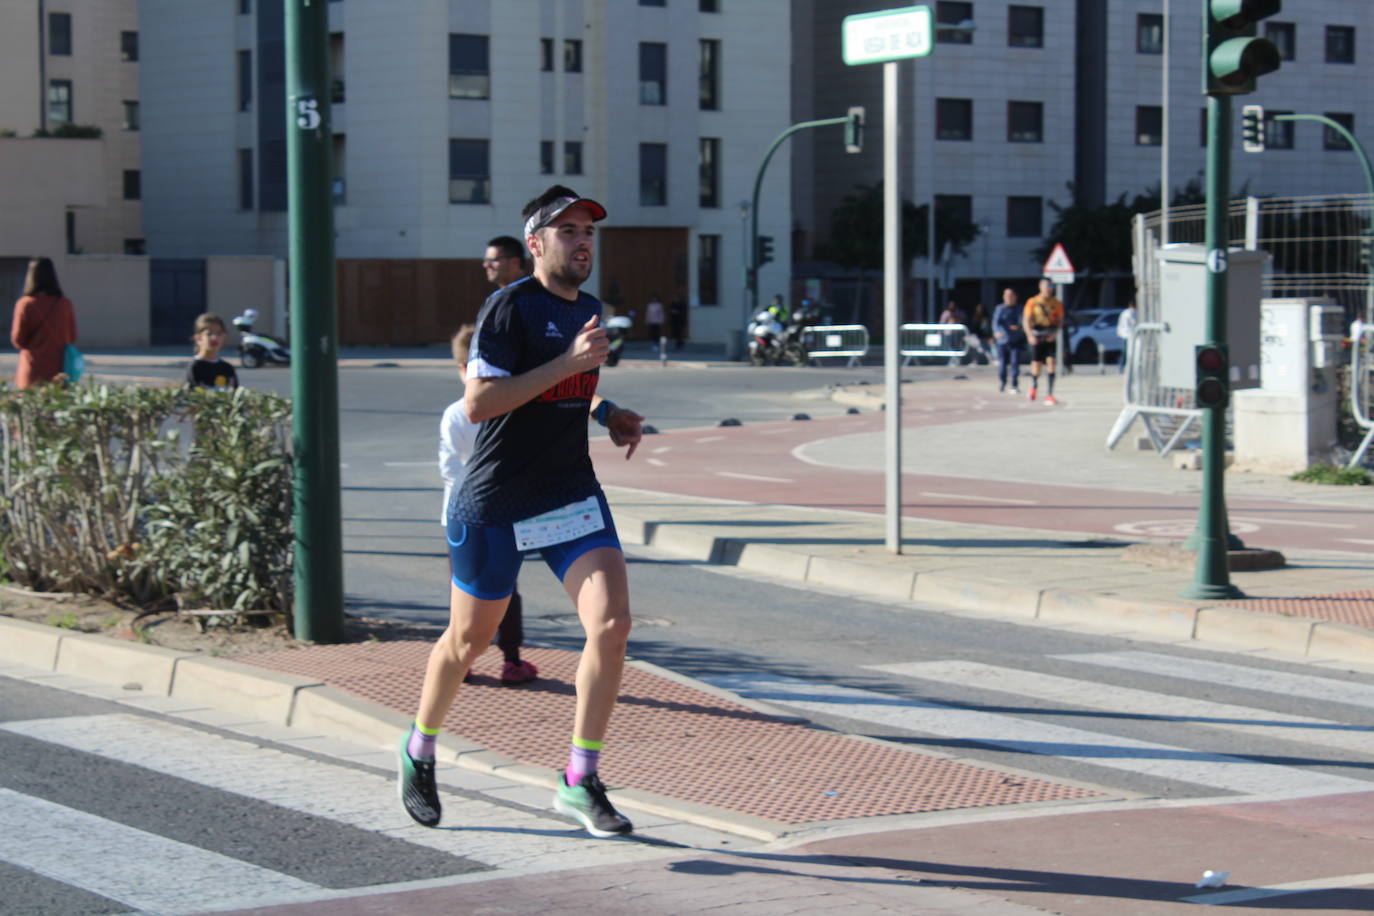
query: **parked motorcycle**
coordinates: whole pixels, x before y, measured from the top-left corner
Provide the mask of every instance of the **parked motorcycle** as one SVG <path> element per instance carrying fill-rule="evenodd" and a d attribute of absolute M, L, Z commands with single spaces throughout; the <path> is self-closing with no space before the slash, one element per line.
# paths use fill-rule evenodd
<path fill-rule="evenodd" d="M 626 340 L 633 325 L 633 319 L 628 316 L 616 315 L 606 320 L 605 325 L 609 347 L 609 351 L 606 362 L 607 367 L 617 365 L 623 354 Z"/>
<path fill-rule="evenodd" d="M 259 314 L 256 309 L 247 308 L 242 315 L 232 319 L 232 324 L 240 333 L 238 348 L 239 359 L 243 368 L 257 368 L 269 362 L 285 365 L 290 364 L 290 352 L 286 342 L 274 336 L 252 331 Z"/>
<path fill-rule="evenodd" d="M 779 364 L 783 351 L 782 345 L 784 329 L 769 310 L 761 310 L 754 317 L 747 329 L 749 361 L 753 365 L 758 366 Z"/>

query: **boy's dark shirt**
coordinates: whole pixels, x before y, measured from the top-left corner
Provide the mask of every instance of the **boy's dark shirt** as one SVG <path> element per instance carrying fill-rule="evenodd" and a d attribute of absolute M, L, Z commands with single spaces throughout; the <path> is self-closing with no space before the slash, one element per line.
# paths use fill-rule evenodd
<path fill-rule="evenodd" d="M 231 364 L 221 358 L 213 361 L 197 358 L 187 367 L 186 382 L 188 387 L 204 387 L 223 390 L 231 390 L 239 387 L 235 369 Z"/>

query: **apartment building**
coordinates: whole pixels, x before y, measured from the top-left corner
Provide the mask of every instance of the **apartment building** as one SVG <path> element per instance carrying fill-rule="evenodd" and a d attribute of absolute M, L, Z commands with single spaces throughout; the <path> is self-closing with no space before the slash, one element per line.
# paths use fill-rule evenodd
<path fill-rule="evenodd" d="M 1069 204 L 1071 181 L 1082 201 L 1097 205 L 1159 186 L 1165 110 L 1169 121 L 1169 183 L 1175 190 L 1202 173 L 1205 155 L 1201 61 L 1201 3 L 1171 3 L 1168 104 L 1164 105 L 1164 13 L 1162 0 L 1048 0 L 1014 3 L 1003 0 L 932 2 L 937 41 L 931 56 L 900 64 L 902 103 L 902 193 L 916 203 L 954 210 L 986 229 L 953 265 L 961 297 L 987 302 L 996 286 L 1029 283 L 1039 269 L 1034 253 L 1056 216 L 1049 203 Z M 1340 138 L 1319 125 L 1270 122 L 1268 151 L 1248 156 L 1239 149 L 1239 107 L 1253 101 L 1268 111 L 1325 114 L 1353 126 L 1357 136 L 1374 122 L 1374 105 L 1363 90 L 1374 75 L 1374 5 L 1336 0 L 1310 0 L 1264 22 L 1262 27 L 1284 56 L 1281 70 L 1262 79 L 1258 93 L 1237 98 L 1233 185 L 1255 194 L 1318 195 L 1365 191 L 1363 172 Z M 829 235 L 830 213 L 854 187 L 881 179 L 881 84 L 878 66 L 846 68 L 839 55 L 842 18 L 873 6 L 856 0 L 798 0 L 794 40 L 797 58 L 811 57 L 813 68 L 794 68 L 794 120 L 829 116 L 861 103 L 869 110 L 869 137 L 864 154 L 846 159 L 836 140 L 820 136 L 798 137 L 794 162 L 795 236 L 800 260 Z M 930 273 L 926 260 L 917 260 L 912 271 L 921 280 Z M 920 298 L 925 284 L 916 282 L 911 296 Z"/>
<path fill-rule="evenodd" d="M 140 55 L 136 0 L 28 0 L 5 4 L 0 10 L 0 134 L 15 139 L 68 134 L 75 128 L 98 128 L 103 166 L 104 200 L 97 204 L 82 200 L 63 210 L 66 253 L 135 254 L 142 252 L 140 147 L 139 60 Z M 61 186 L 64 176 L 54 173 L 23 179 Z"/>
<path fill-rule="evenodd" d="M 653 295 L 688 303 L 692 338 L 717 341 L 742 322 L 738 287 L 743 275 L 740 201 L 749 199 L 757 161 L 773 136 L 788 124 L 790 49 L 787 0 L 425 0 L 402 4 L 380 0 L 333 0 L 329 3 L 336 246 L 342 342 L 415 343 L 444 339 L 457 323 L 471 318 L 489 291 L 478 262 L 489 237 L 520 234 L 520 207 L 552 182 L 563 183 L 606 203 L 611 217 L 602 225 L 597 269 L 587 288 L 621 311 L 638 313 Z M 152 257 L 189 260 L 210 255 L 287 255 L 283 0 L 227 0 L 214 4 L 142 0 L 145 204 Z M 762 230 L 784 238 L 791 224 L 788 162 L 775 163 L 765 184 Z M 763 289 L 783 289 L 790 267 L 785 255 L 763 273 Z"/>

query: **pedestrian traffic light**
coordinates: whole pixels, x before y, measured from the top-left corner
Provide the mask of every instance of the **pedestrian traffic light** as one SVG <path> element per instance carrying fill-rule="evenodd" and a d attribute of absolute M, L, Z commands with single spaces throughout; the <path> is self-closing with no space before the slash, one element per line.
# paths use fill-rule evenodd
<path fill-rule="evenodd" d="M 1265 151 L 1265 135 L 1264 112 L 1263 106 L 1257 105 L 1245 105 L 1242 110 L 1242 142 L 1243 150 L 1248 153 L 1256 153 Z"/>
<path fill-rule="evenodd" d="M 773 261 L 773 238 L 770 236 L 759 236 L 756 238 L 755 267 L 760 267 Z"/>
<path fill-rule="evenodd" d="M 844 126 L 845 136 L 844 134 L 846 153 L 860 153 L 863 147 L 865 110 L 863 106 L 855 106 L 848 109 L 848 119 Z"/>
<path fill-rule="evenodd" d="M 1281 0 L 1204 0 L 1204 93 L 1211 95 L 1247 94 L 1254 91 L 1256 78 L 1280 68 L 1280 56 L 1277 46 L 1269 39 L 1257 37 L 1257 22 L 1281 11 Z"/>
<path fill-rule="evenodd" d="M 1195 398 L 1196 406 L 1200 408 L 1225 408 L 1229 400 L 1229 363 L 1226 348 L 1220 345 L 1199 345 L 1195 351 L 1196 381 Z"/>

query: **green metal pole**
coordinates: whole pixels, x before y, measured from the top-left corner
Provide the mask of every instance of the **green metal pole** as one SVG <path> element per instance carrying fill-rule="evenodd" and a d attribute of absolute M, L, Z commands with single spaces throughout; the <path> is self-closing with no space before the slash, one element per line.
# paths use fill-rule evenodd
<path fill-rule="evenodd" d="M 850 119 L 846 116 L 797 123 L 784 130 L 773 142 L 766 153 L 756 174 L 753 190 L 750 218 L 751 222 L 748 257 L 748 282 L 749 294 L 746 299 L 747 314 L 742 316 L 742 323 L 747 323 L 751 315 L 758 311 L 758 279 L 757 248 L 759 217 L 759 201 L 762 181 L 771 158 L 784 141 L 792 135 L 802 130 L 827 126 L 844 124 Z"/>
<path fill-rule="evenodd" d="M 1207 268 L 1205 344 L 1225 347 L 1227 341 L 1228 267 L 1229 232 L 1227 222 L 1229 213 L 1232 110 L 1230 96 L 1208 95 L 1208 152 L 1207 156 L 1205 246 L 1207 253 Z M 1197 528 L 1190 542 L 1196 544 L 1197 556 L 1195 582 L 1182 592 L 1183 597 L 1207 600 L 1240 597 L 1242 593 L 1229 580 L 1228 544 L 1229 538 L 1224 491 L 1225 452 L 1225 406 L 1205 409 L 1202 420 L 1203 464 L 1202 494 Z"/>
<path fill-rule="evenodd" d="M 331 182 L 332 156 L 328 55 L 328 6 L 326 0 L 286 0 L 287 132 L 289 222 L 294 458 L 295 601 L 294 634 L 299 639 L 323 643 L 340 642 L 344 639 L 338 412 L 337 346 Z"/>

